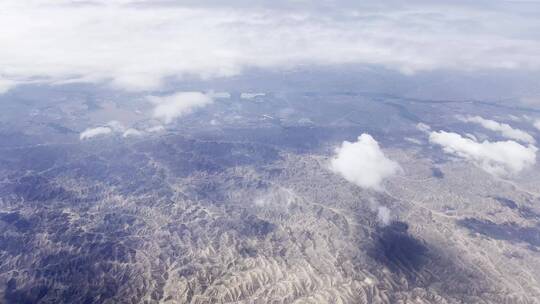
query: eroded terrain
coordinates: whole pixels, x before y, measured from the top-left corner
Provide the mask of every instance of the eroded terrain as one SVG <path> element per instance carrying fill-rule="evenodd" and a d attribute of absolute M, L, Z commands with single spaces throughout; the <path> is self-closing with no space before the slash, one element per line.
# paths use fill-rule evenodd
<path fill-rule="evenodd" d="M 324 112 L 324 108 L 298 109 L 309 97 L 317 102 L 328 97 L 305 95 L 288 97 L 270 97 L 258 103 L 215 103 L 215 108 L 162 133 L 129 140 L 118 136 L 79 142 L 78 131 L 65 116 L 74 115 L 75 103 L 63 108 L 61 123 L 43 125 L 44 118 L 7 124 L 27 124 L 23 132 L 9 136 L 6 124 L 0 153 L 0 295 L 5 303 L 540 303 L 540 175 L 535 170 L 513 180 L 497 178 L 468 163 L 446 157 L 436 149 L 422 144 L 422 133 L 413 128 L 419 117 L 433 125 L 445 123 L 415 100 L 406 107 L 396 106 L 393 98 L 374 99 L 355 95 L 332 97 L 331 102 L 347 106 L 338 113 Z M 388 156 L 401 164 L 402 172 L 385 182 L 383 191 L 364 190 L 329 171 L 329 158 L 337 142 L 353 137 L 367 130 L 381 140 Z M 206 114 L 219 120 L 226 127 L 198 129 L 207 119 Z M 271 113 L 277 104 L 293 109 L 287 112 Z M 401 138 L 414 135 L 421 144 L 409 144 Z M 389 218 L 380 219 L 380 207 L 389 210 Z M 470 104 L 448 106 L 465 112 Z M 375 117 L 384 107 L 386 115 Z M 271 118 L 259 116 L 266 112 Z"/>

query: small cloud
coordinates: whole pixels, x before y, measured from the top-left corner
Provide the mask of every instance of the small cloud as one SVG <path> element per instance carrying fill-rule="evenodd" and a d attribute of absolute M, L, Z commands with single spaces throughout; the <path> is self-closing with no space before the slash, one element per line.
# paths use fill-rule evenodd
<path fill-rule="evenodd" d="M 113 120 L 114 121 L 110 121 L 105 125 L 107 126 L 113 130 L 115 132 L 122 132 L 125 130 L 125 126 L 121 123 L 119 121 Z"/>
<path fill-rule="evenodd" d="M 80 140 L 84 140 L 92 138 L 98 136 L 102 135 L 106 135 L 112 133 L 112 129 L 109 127 L 97 127 L 95 128 L 89 128 L 84 131 L 80 133 Z"/>
<path fill-rule="evenodd" d="M 12 88 L 16 86 L 18 83 L 14 81 L 0 78 L 0 94 L 6 93 L 8 91 Z"/>
<path fill-rule="evenodd" d="M 390 224 L 392 220 L 392 214 L 391 210 L 387 207 L 380 204 L 377 200 L 373 198 L 369 198 L 368 201 L 368 205 L 371 210 L 377 214 L 377 222 L 378 222 L 380 226 L 386 226 Z"/>
<path fill-rule="evenodd" d="M 369 188 L 377 190 L 381 190 L 381 184 L 384 179 L 393 175 L 399 171 L 400 167 L 398 163 L 387 158 L 381 150 L 377 142 L 368 134 L 364 133 L 359 137 L 357 142 L 352 143 L 345 140 L 340 147 L 336 149 L 336 155 L 331 161 L 330 167 L 332 171 L 341 175 L 348 181 L 364 188 Z"/>
<path fill-rule="evenodd" d="M 417 129 L 425 133 L 428 133 L 431 129 L 432 128 L 428 125 L 423 123 L 418 123 L 416 126 Z"/>
<path fill-rule="evenodd" d="M 409 142 L 417 145 L 421 145 L 422 143 L 423 142 L 418 139 L 410 137 L 406 137 L 403 139 Z"/>
<path fill-rule="evenodd" d="M 194 109 L 203 107 L 213 102 L 212 94 L 205 94 L 198 92 L 179 92 L 174 94 L 166 96 L 148 96 L 147 99 L 155 105 L 153 112 L 154 117 L 163 121 L 168 124 L 170 123 L 175 119 L 183 115 L 191 113 Z"/>
<path fill-rule="evenodd" d="M 507 116 L 510 118 L 508 119 L 511 119 L 513 121 L 521 121 L 521 119 L 517 116 L 511 114 Z"/>
<path fill-rule="evenodd" d="M 489 173 L 495 175 L 506 175 L 518 173 L 528 167 L 533 166 L 536 162 L 536 156 L 537 148 L 533 145 L 524 146 L 514 141 L 508 140 L 509 141 L 490 142 L 486 140 L 479 142 L 452 132 L 439 131 L 429 133 L 429 141 L 442 146 L 445 153 L 451 154 L 468 160 L 474 163 Z"/>
<path fill-rule="evenodd" d="M 114 120 L 109 122 L 103 126 L 92 128 L 88 128 L 80 134 L 80 140 L 88 139 L 96 136 L 117 133 L 121 133 L 123 137 L 136 136 L 140 136 L 144 133 L 134 128 L 127 128 L 119 121 Z"/>
<path fill-rule="evenodd" d="M 465 136 L 475 141 L 478 141 L 478 138 L 473 134 L 469 133 L 465 133 Z"/>
<path fill-rule="evenodd" d="M 532 144 L 536 143 L 534 139 L 531 135 L 526 132 L 522 130 L 513 128 L 509 125 L 504 123 L 500 123 L 493 120 L 485 119 L 479 116 L 468 116 L 464 117 L 458 117 L 458 119 L 462 121 L 467 122 L 478 124 L 487 129 L 493 131 L 500 133 L 504 137 L 510 139 L 518 140 L 527 143 Z"/>
<path fill-rule="evenodd" d="M 257 97 L 262 97 L 266 95 L 265 93 L 253 93 L 243 92 L 245 93 L 241 93 L 240 97 L 242 98 L 240 99 L 253 99 Z"/>
<path fill-rule="evenodd" d="M 124 131 L 122 135 L 124 138 L 129 137 L 135 137 L 143 135 L 143 133 L 142 132 L 138 130 L 133 128 L 130 128 L 125 131 Z"/>
<path fill-rule="evenodd" d="M 265 192 L 255 198 L 254 203 L 257 207 L 268 207 L 273 206 L 281 208 L 290 206 L 293 203 L 298 202 L 298 198 L 296 194 L 290 189 L 279 187 L 274 187 L 269 191 Z"/>
<path fill-rule="evenodd" d="M 377 210 L 377 218 L 380 223 L 384 226 L 386 226 L 390 223 L 391 219 L 392 218 L 390 209 L 384 206 L 379 206 Z"/>
<path fill-rule="evenodd" d="M 210 93 L 211 97 L 215 99 L 227 99 L 231 98 L 231 94 L 228 92 L 212 92 L 214 93 Z"/>
<path fill-rule="evenodd" d="M 540 119 L 536 120 L 533 124 L 536 129 L 540 130 Z"/>
<path fill-rule="evenodd" d="M 157 126 L 153 126 L 146 129 L 147 132 L 153 133 L 160 132 L 165 130 L 164 126 L 160 125 L 155 125 Z"/>
<path fill-rule="evenodd" d="M 302 126 L 310 126 L 314 124 L 314 122 L 309 118 L 300 118 L 297 123 Z"/>

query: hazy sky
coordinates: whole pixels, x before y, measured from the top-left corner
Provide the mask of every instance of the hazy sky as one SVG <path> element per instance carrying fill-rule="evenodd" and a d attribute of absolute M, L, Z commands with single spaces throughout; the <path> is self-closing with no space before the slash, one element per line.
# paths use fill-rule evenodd
<path fill-rule="evenodd" d="M 100 1 L 2 0 L 0 6 L 0 91 L 5 91 L 22 82 L 61 83 L 78 81 L 107 84 L 125 90 L 159 90 L 165 78 L 181 79 L 187 76 L 208 79 L 238 75 L 249 68 L 275 70 L 306 66 L 329 66 L 347 64 L 378 66 L 408 75 L 432 71 L 457 71 L 465 73 L 479 71 L 540 71 L 540 12 L 538 3 L 531 1 L 466 1 L 397 1 L 364 1 L 360 4 L 356 1 L 228 1 L 226 6 L 220 1 L 139 1 L 117 0 Z"/>

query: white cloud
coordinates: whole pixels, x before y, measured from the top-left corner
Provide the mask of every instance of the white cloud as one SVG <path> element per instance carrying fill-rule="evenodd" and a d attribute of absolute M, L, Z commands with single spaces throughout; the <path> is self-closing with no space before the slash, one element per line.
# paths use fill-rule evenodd
<path fill-rule="evenodd" d="M 183 115 L 190 113 L 197 108 L 203 107 L 213 102 L 212 96 L 198 92 L 179 92 L 172 95 L 164 96 L 148 96 L 149 101 L 155 104 L 153 112 L 153 116 L 158 119 L 162 120 L 166 123 L 170 123 L 175 119 Z"/>
<path fill-rule="evenodd" d="M 228 92 L 213 92 L 208 95 L 210 95 L 215 99 L 227 99 L 231 98 L 231 94 Z"/>
<path fill-rule="evenodd" d="M 521 119 L 517 116 L 510 114 L 507 116 L 513 121 L 521 121 Z"/>
<path fill-rule="evenodd" d="M 429 132 L 431 129 L 432 128 L 428 125 L 423 123 L 418 123 L 416 126 L 416 128 L 420 131 L 421 131 L 425 133 Z"/>
<path fill-rule="evenodd" d="M 456 133 L 442 131 L 436 132 L 430 132 L 429 138 L 430 142 L 437 144 L 443 147 L 443 151 L 471 161 L 489 173 L 496 175 L 508 175 L 515 174 L 535 164 L 537 148 L 533 145 L 524 146 L 514 141 L 509 141 L 490 142 L 486 140 L 482 142 L 478 142 L 472 139 L 466 138 Z"/>
<path fill-rule="evenodd" d="M 379 206 L 377 209 L 377 218 L 380 223 L 384 226 L 386 226 L 391 223 L 390 222 L 392 218 L 391 211 L 387 207 L 383 206 Z"/>
<path fill-rule="evenodd" d="M 500 123 L 492 120 L 485 119 L 479 116 L 467 116 L 465 117 L 459 117 L 459 119 L 465 122 L 469 122 L 478 124 L 485 128 L 489 130 L 495 131 L 499 133 L 504 137 L 521 141 L 526 143 L 535 144 L 535 139 L 531 135 L 526 132 L 522 130 L 513 128 L 509 125 L 504 123 Z"/>
<path fill-rule="evenodd" d="M 264 93 L 255 93 L 243 92 L 245 93 L 241 93 L 240 98 L 245 99 L 253 99 L 257 97 L 261 97 L 267 95 Z"/>
<path fill-rule="evenodd" d="M 114 120 L 107 122 L 106 126 L 112 129 L 112 131 L 117 132 L 124 132 L 125 128 L 125 127 L 121 122 Z"/>
<path fill-rule="evenodd" d="M 155 125 L 157 126 L 153 126 L 146 129 L 147 132 L 151 132 L 151 133 L 164 131 L 165 130 L 164 126 L 160 125 Z"/>
<path fill-rule="evenodd" d="M 244 7 L 219 5 L 206 6 L 202 4 L 190 7 L 168 4 L 161 5 L 146 1 L 35 1 L 5 0 L 0 3 L 1 16 L 0 21 L 0 74 L 4 79 L 57 83 L 77 81 L 107 83 L 129 90 L 147 90 L 158 89 L 166 77 L 177 78 L 196 76 L 204 79 L 237 75 L 247 68 L 292 68 L 307 64 L 323 65 L 356 64 L 375 65 L 408 73 L 441 69 L 460 70 L 509 69 L 540 70 L 540 42 L 535 30 L 540 26 L 540 19 L 534 14 L 525 14 L 509 9 L 495 9 L 490 6 L 467 5 L 450 3 L 415 5 L 385 5 L 375 1 L 364 1 L 356 6 L 353 1 L 325 2 L 314 9 L 303 9 L 304 5 L 283 1 L 275 5 L 248 5 Z M 296 9 L 273 10 L 287 5 Z"/>
<path fill-rule="evenodd" d="M 121 133 L 123 137 L 138 136 L 143 135 L 143 132 L 133 128 L 126 128 L 120 121 L 112 120 L 107 123 L 103 126 L 92 128 L 88 128 L 80 134 L 80 140 L 83 140 L 102 135 L 116 134 Z"/>
<path fill-rule="evenodd" d="M 540 119 L 536 120 L 533 124 L 536 129 L 540 130 Z"/>
<path fill-rule="evenodd" d="M 344 141 L 340 147 L 336 149 L 336 155 L 331 161 L 330 167 L 332 171 L 341 175 L 348 181 L 353 183 L 361 187 L 381 190 L 381 184 L 384 179 L 393 175 L 399 171 L 400 167 L 398 163 L 386 157 L 375 140 L 368 134 L 365 133 L 358 137 L 358 141 L 353 143 Z"/>
<path fill-rule="evenodd" d="M 417 145 L 421 145 L 422 143 L 423 142 L 418 139 L 410 137 L 406 137 L 403 139 L 409 142 Z"/>
<path fill-rule="evenodd" d="M 130 129 L 125 130 L 122 135 L 124 138 L 129 137 L 135 137 L 143 135 L 143 133 L 142 132 L 138 130 L 133 128 L 128 128 Z"/>
<path fill-rule="evenodd" d="M 259 207 L 265 207 L 276 206 L 281 208 L 286 207 L 292 204 L 292 203 L 299 202 L 300 198 L 295 194 L 293 190 L 286 188 L 278 187 L 274 187 L 269 191 L 265 192 L 255 198 L 254 204 Z"/>
<path fill-rule="evenodd" d="M 89 128 L 80 133 L 80 140 L 84 140 L 92 138 L 98 136 L 102 135 L 106 135 L 112 133 L 112 129 L 109 127 L 98 127 L 94 128 Z"/>

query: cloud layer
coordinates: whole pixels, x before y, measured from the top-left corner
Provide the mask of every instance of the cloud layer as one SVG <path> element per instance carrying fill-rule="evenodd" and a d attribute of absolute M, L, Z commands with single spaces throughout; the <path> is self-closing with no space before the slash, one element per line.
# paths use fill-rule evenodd
<path fill-rule="evenodd" d="M 491 120 L 485 119 L 479 116 L 468 116 L 460 118 L 462 121 L 474 123 L 478 124 L 487 129 L 500 133 L 504 137 L 521 141 L 526 143 L 533 144 L 535 143 L 535 139 L 531 135 L 526 132 L 522 130 L 513 128 L 507 124 L 501 123 Z"/>
<path fill-rule="evenodd" d="M 375 1 L 366 1 L 358 5 L 351 1 L 324 1 L 324 5 L 313 5 L 319 9 L 301 9 L 307 6 L 286 1 L 270 2 L 260 1 L 250 6 L 248 1 L 239 2 L 229 8 L 213 0 L 187 6 L 195 1 L 143 1 L 68 1 L 34 0 L 26 1 L 6 0 L 1 2 L 0 38 L 0 87 L 4 90 L 18 83 L 33 82 L 59 83 L 79 81 L 105 83 L 128 90 L 151 90 L 160 88 L 165 78 L 199 77 L 204 79 L 237 75 L 247 68 L 293 68 L 304 64 L 321 65 L 352 64 L 375 65 L 407 73 L 445 69 L 466 71 L 489 69 L 540 69 L 540 40 L 538 36 L 540 21 L 537 16 L 509 9 L 496 9 L 493 5 L 477 6 L 454 2 L 417 5 L 390 3 L 385 6 Z M 295 9 L 280 9 L 289 6 Z"/>
<path fill-rule="evenodd" d="M 149 101 L 155 105 L 153 112 L 154 117 L 161 120 L 165 123 L 170 123 L 175 119 L 181 116 L 192 112 L 194 109 L 203 107 L 213 102 L 213 97 L 209 94 L 205 94 L 198 92 L 180 92 L 166 96 L 148 96 Z"/>
<path fill-rule="evenodd" d="M 536 153 L 538 149 L 532 145 L 525 146 L 511 140 L 505 141 L 493 142 L 487 141 L 479 142 L 473 139 L 464 137 L 456 133 L 442 131 L 434 132 L 429 133 L 429 138 L 430 142 L 441 146 L 445 152 L 471 161 L 489 173 L 500 176 L 515 174 L 535 164 L 536 162 Z"/>
<path fill-rule="evenodd" d="M 340 147 L 336 149 L 336 154 L 331 161 L 330 166 L 331 170 L 341 175 L 348 181 L 364 188 L 369 188 L 377 190 L 381 190 L 381 184 L 384 179 L 393 175 L 399 171 L 400 167 L 398 163 L 387 158 L 384 154 L 375 140 L 368 134 L 365 133 L 358 137 L 358 141 L 353 143 L 344 141 Z"/>

